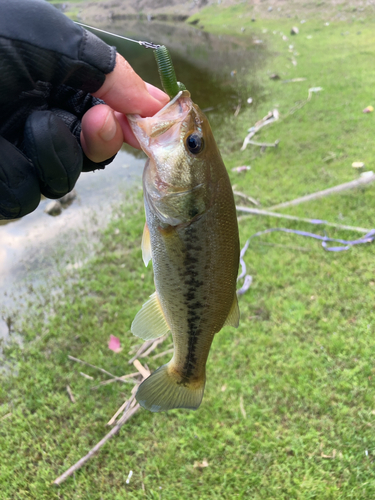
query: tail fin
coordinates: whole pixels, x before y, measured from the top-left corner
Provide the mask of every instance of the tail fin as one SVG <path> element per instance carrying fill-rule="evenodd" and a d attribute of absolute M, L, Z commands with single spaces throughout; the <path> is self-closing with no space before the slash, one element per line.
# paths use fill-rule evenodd
<path fill-rule="evenodd" d="M 140 386 L 136 394 L 136 399 L 142 407 L 152 412 L 158 412 L 165 411 L 177 408 L 197 409 L 202 401 L 205 384 L 205 374 L 201 380 L 183 384 L 181 382 L 181 378 L 170 369 L 170 363 L 160 367 L 147 378 Z"/>

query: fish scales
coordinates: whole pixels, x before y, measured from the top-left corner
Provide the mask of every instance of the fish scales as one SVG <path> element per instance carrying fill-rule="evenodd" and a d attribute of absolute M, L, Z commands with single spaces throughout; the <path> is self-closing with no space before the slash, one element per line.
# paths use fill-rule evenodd
<path fill-rule="evenodd" d="M 133 322 L 132 331 L 143 338 L 150 338 L 152 327 L 152 314 L 146 314 L 147 308 L 153 307 L 154 314 L 163 316 L 166 328 L 171 330 L 174 346 L 174 353 L 170 362 L 157 370 L 141 385 L 136 396 L 141 405 L 153 411 L 160 411 L 181 407 L 196 409 L 202 400 L 205 382 L 205 367 L 213 337 L 222 328 L 226 321 L 234 326 L 238 325 L 238 310 L 236 294 L 236 282 L 239 260 L 239 243 L 236 213 L 232 190 L 226 170 L 206 119 L 197 106 L 192 103 L 186 90 L 174 104 L 185 116 L 165 130 L 166 119 L 158 121 L 163 129 L 159 137 L 155 132 L 155 128 L 144 122 L 153 119 L 130 118 L 130 123 L 143 148 L 150 158 L 145 168 L 143 179 L 147 228 L 145 233 L 150 245 L 149 250 L 143 248 L 144 253 L 149 252 L 152 258 L 156 293 L 143 307 Z M 204 146 L 202 153 L 189 154 L 186 150 L 186 140 L 192 136 L 192 129 L 201 133 Z M 172 161 L 171 173 L 165 176 L 167 160 Z M 168 141 L 169 154 L 165 155 L 163 139 Z M 150 129 L 157 136 L 157 141 L 150 139 Z M 175 148 L 172 153 L 171 140 Z M 144 129 L 149 133 L 145 138 Z M 171 128 L 179 129 L 171 133 Z M 147 322 L 142 322 L 147 315 Z"/>

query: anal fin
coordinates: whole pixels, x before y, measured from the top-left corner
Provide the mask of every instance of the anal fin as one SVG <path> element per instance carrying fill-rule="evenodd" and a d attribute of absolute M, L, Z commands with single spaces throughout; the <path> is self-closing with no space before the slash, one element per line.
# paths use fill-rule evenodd
<path fill-rule="evenodd" d="M 226 320 L 224 324 L 224 326 L 232 326 L 236 328 L 239 326 L 240 313 L 238 303 L 237 296 L 235 293 L 233 302 L 230 311 Z"/>
<path fill-rule="evenodd" d="M 131 331 L 134 335 L 143 339 L 144 340 L 149 340 L 158 338 L 166 334 L 170 329 L 168 325 L 163 312 L 156 292 L 154 292 L 146 303 L 144 303 L 140 311 L 136 315 L 131 326 Z"/>

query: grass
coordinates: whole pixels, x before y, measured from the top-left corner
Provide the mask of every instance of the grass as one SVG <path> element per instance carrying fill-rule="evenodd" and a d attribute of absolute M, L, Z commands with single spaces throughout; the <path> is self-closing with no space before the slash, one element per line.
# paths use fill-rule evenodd
<path fill-rule="evenodd" d="M 65 275 L 62 293 L 46 297 L 43 308 L 33 308 L 21 327 L 25 347 L 9 346 L 5 352 L 17 375 L 2 377 L 0 391 L 0 495 L 3 500 L 39 499 L 203 499 L 359 499 L 375 497 L 375 431 L 374 304 L 375 275 L 373 246 L 359 246 L 342 253 L 324 252 L 319 243 L 285 234 L 273 234 L 254 239 L 245 259 L 254 284 L 240 300 L 241 322 L 238 329 L 224 328 L 215 338 L 208 364 L 207 388 L 201 408 L 196 412 L 175 410 L 164 414 L 138 413 L 104 449 L 73 477 L 56 490 L 50 483 L 103 437 L 107 421 L 127 395 L 126 387 L 112 384 L 93 392 L 89 387 L 101 379 L 95 371 L 67 361 L 68 353 L 120 375 L 130 370 L 127 364 L 129 348 L 138 342 L 128 331 L 133 317 L 153 288 L 151 272 L 143 268 L 140 245 L 144 219 L 141 198 L 133 197 L 119 212 L 102 236 L 101 250 L 73 277 Z M 215 131 L 228 168 L 251 163 L 253 169 L 242 175 L 229 172 L 237 189 L 258 198 L 264 207 L 356 178 L 350 163 L 359 159 L 372 169 L 374 114 L 364 115 L 362 109 L 373 102 L 374 21 L 325 24 L 318 20 L 301 25 L 300 34 L 285 41 L 272 31 L 288 33 L 290 20 L 257 20 L 256 37 L 263 39 L 269 57 L 255 78 L 263 91 L 251 108 L 244 105 L 238 117 L 228 116 L 228 122 Z M 286 213 L 372 228 L 375 206 L 374 185 L 289 209 Z M 257 139 L 267 141 L 281 140 L 279 148 L 261 154 L 253 147 L 242 154 L 239 150 L 247 129 L 277 104 L 283 119 L 258 133 Z M 208 31 L 239 32 L 238 16 L 244 13 L 235 6 L 230 10 L 201 11 L 200 18 Z M 286 224 L 271 219 L 250 217 L 240 221 L 241 242 L 259 230 Z M 287 114 L 313 85 L 325 89 L 294 114 Z M 117 355 L 107 349 L 109 334 L 120 337 L 124 350 Z M 283 79 L 306 77 L 306 82 L 284 84 L 268 78 L 274 71 Z M 329 230 L 330 235 L 341 238 L 357 238 L 357 233 Z M 298 51 L 296 68 L 290 63 L 289 43 Z M 65 385 L 70 384 L 77 404 L 69 403 Z M 287 227 L 312 230 L 304 224 L 287 222 Z M 194 468 L 194 463 L 206 459 L 209 465 L 205 469 Z M 79 375 L 81 370 L 97 378 L 93 383 Z M 241 18 L 241 25 L 250 31 L 251 19 Z M 125 483 L 129 470 L 134 472 L 129 485 Z M 152 370 L 159 366 L 160 359 L 149 363 Z M 332 152 L 336 153 L 332 161 L 323 161 Z M 241 399 L 246 416 L 240 411 Z"/>

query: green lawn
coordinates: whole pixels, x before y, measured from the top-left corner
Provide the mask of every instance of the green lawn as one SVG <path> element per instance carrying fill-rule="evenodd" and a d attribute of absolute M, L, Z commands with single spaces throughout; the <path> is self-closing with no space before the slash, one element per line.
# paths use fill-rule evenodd
<path fill-rule="evenodd" d="M 317 499 L 362 499 L 375 497 L 375 369 L 374 365 L 375 281 L 374 247 L 363 245 L 341 253 L 326 253 L 317 242 L 292 235 L 274 233 L 254 239 L 245 258 L 254 281 L 249 291 L 240 299 L 241 321 L 238 329 L 225 328 L 216 336 L 208 362 L 206 394 L 198 412 L 176 410 L 159 415 L 140 410 L 94 459 L 57 489 L 50 483 L 87 452 L 109 431 L 105 424 L 128 395 L 132 386 L 113 384 L 90 390 L 106 376 L 68 360 L 68 353 L 120 376 L 134 369 L 127 363 L 130 348 L 138 343 L 129 330 L 133 317 L 153 289 L 152 273 L 142 265 L 140 245 L 144 219 L 141 197 L 130 198 L 104 233 L 98 254 L 73 276 L 63 276 L 65 285 L 58 296 L 47 295 L 43 308 L 32 309 L 23 322 L 24 347 L 10 346 L 6 352 L 16 375 L 0 379 L 0 500 L 35 499 L 39 500 L 70 499 L 100 500 L 131 499 Z M 251 28 L 264 43 L 265 62 L 256 76 L 249 75 L 249 97 L 255 80 L 262 91 L 251 106 L 244 103 L 237 118 L 232 115 L 215 132 L 228 168 L 251 163 L 252 170 L 241 174 L 230 172 L 232 183 L 265 207 L 357 178 L 358 173 L 351 167 L 352 161 L 364 161 L 368 170 L 374 169 L 374 114 L 362 114 L 362 109 L 375 102 L 375 23 L 375 19 L 325 24 L 315 19 L 299 25 L 300 33 L 292 38 L 288 30 L 299 21 L 284 19 L 252 22 L 240 6 L 225 11 L 209 9 L 198 16 L 206 30 L 248 36 Z M 367 228 L 374 227 L 375 185 L 286 209 L 285 213 Z M 281 120 L 263 129 L 254 139 L 269 142 L 280 139 L 280 147 L 260 153 L 255 145 L 239 151 L 248 128 L 278 104 Z M 240 220 L 241 244 L 254 232 L 273 227 L 285 227 L 318 232 L 319 227 L 262 217 L 251 217 Z M 300 109 L 289 115 L 296 102 L 307 98 L 309 87 L 324 87 Z M 124 350 L 116 355 L 107 348 L 110 334 L 120 337 Z M 328 229 L 330 237 L 355 239 L 358 233 Z M 77 402 L 71 404 L 65 386 L 70 385 Z M 151 370 L 168 360 L 148 360 Z M 208 467 L 194 469 L 194 463 L 207 459 Z M 303 83 L 281 83 L 296 77 L 307 78 Z M 94 382 L 80 376 L 80 370 L 96 378 Z M 269 80 L 271 73 L 279 73 L 281 80 Z M 134 472 L 129 484 L 124 483 L 130 470 Z M 281 30 L 289 39 L 282 41 Z"/>

